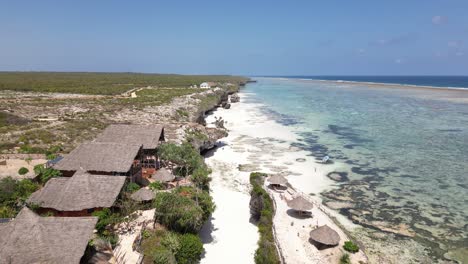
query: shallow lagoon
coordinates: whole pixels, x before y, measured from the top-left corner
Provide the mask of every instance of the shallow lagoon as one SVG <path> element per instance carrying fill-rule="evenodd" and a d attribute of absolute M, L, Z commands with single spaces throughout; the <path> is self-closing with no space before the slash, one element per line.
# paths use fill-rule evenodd
<path fill-rule="evenodd" d="M 323 194 L 325 202 L 352 198 L 354 204 L 352 208 L 338 208 L 342 214 L 346 215 L 355 222 L 372 229 L 389 231 L 396 240 L 412 237 L 411 242 L 421 247 L 426 255 L 432 259 L 441 258 L 449 252 L 458 251 L 468 246 L 468 92 L 437 89 L 420 89 L 361 84 L 349 84 L 285 79 L 259 78 L 257 83 L 247 85 L 245 91 L 254 94 L 249 98 L 267 105 L 265 112 L 296 131 L 303 138 L 296 146 L 309 150 L 311 154 L 319 159 L 328 154 L 350 180 Z"/>

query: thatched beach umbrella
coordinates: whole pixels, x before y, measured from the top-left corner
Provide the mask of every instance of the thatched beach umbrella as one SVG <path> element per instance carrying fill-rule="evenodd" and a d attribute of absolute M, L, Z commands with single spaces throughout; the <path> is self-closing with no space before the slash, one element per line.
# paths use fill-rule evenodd
<path fill-rule="evenodd" d="M 303 212 L 311 210 L 313 208 L 313 204 L 309 201 L 300 195 L 296 197 L 288 201 L 287 200 L 287 205 L 292 209 L 301 212 Z"/>
<path fill-rule="evenodd" d="M 288 181 L 281 175 L 276 174 L 269 177 L 268 182 L 270 182 L 271 185 L 282 186 L 287 186 Z"/>
<path fill-rule="evenodd" d="M 155 198 L 155 194 L 152 190 L 145 188 L 141 188 L 141 189 L 137 191 L 131 195 L 131 199 L 132 199 L 139 202 L 145 202 L 153 200 Z"/>
<path fill-rule="evenodd" d="M 339 234 L 328 226 L 324 225 L 315 229 L 310 232 L 310 237 L 313 241 L 323 245 L 330 246 L 334 246 L 339 244 L 340 238 Z"/>
<path fill-rule="evenodd" d="M 175 177 L 171 172 L 164 168 L 161 168 L 154 173 L 151 178 L 157 181 L 162 182 L 169 182 L 174 180 L 175 178 Z"/>

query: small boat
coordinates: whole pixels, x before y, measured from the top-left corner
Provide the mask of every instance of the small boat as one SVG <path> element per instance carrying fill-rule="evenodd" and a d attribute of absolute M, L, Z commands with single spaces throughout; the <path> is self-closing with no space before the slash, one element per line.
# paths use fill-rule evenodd
<path fill-rule="evenodd" d="M 329 161 L 330 157 L 328 155 L 324 157 L 323 158 L 321 162 L 323 163 L 327 163 Z"/>

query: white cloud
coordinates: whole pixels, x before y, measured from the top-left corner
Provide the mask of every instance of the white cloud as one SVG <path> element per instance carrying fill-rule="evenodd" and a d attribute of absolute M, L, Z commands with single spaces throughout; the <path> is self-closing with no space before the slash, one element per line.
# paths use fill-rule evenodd
<path fill-rule="evenodd" d="M 432 17 L 432 24 L 437 25 L 445 24 L 447 22 L 447 18 L 443 16 L 437 15 Z"/>
<path fill-rule="evenodd" d="M 404 61 L 403 59 L 395 59 L 395 63 L 397 64 L 401 64 L 405 62 Z"/>

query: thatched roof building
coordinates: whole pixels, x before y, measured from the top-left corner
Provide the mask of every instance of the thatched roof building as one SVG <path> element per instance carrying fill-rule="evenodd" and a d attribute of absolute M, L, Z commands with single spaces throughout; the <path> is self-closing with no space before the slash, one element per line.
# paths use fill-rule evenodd
<path fill-rule="evenodd" d="M 147 188 L 141 188 L 141 189 L 137 191 L 131 195 L 131 199 L 132 199 L 139 202 L 145 202 L 153 200 L 156 196 L 154 192 L 151 190 Z"/>
<path fill-rule="evenodd" d="M 287 180 L 284 176 L 276 174 L 277 175 L 273 175 L 268 178 L 268 182 L 273 185 L 286 186 L 287 186 L 288 181 Z"/>
<path fill-rule="evenodd" d="M 37 205 L 42 208 L 47 208 L 59 211 L 79 211 L 87 209 L 112 207 L 125 182 L 126 177 L 122 176 L 91 175 L 83 171 L 78 171 L 71 177 L 62 177 L 50 179 L 43 188 L 32 194 L 28 200 L 28 203 Z"/>
<path fill-rule="evenodd" d="M 339 234 L 328 226 L 324 225 L 315 229 L 310 232 L 310 239 L 320 244 L 328 246 L 334 246 L 339 244 L 340 238 Z"/>
<path fill-rule="evenodd" d="M 129 172 L 136 158 L 139 154 L 143 145 L 133 144 L 110 143 L 94 142 L 89 143 L 84 143 L 80 145 L 66 156 L 53 167 L 56 169 L 62 171 L 76 171 L 81 169 L 87 171 L 114 173 L 125 173 Z"/>
<path fill-rule="evenodd" d="M 174 180 L 175 178 L 175 177 L 170 171 L 165 168 L 162 168 L 158 170 L 151 176 L 151 179 L 162 182 L 169 182 Z"/>
<path fill-rule="evenodd" d="M 95 140 L 95 142 L 119 143 L 123 144 L 138 145 L 143 145 L 143 150 L 156 149 L 161 141 L 164 141 L 164 127 L 161 125 L 145 125 L 123 124 L 115 124 L 107 127 Z"/>
<path fill-rule="evenodd" d="M 13 263 L 18 264 L 41 263 L 79 263 L 84 253 L 89 240 L 93 234 L 94 228 L 97 222 L 97 217 L 81 217 L 77 218 L 69 217 L 40 217 L 29 209 L 25 207 L 20 212 L 14 220 L 6 223 L 0 223 L 0 263 Z"/>
<path fill-rule="evenodd" d="M 303 212 L 311 210 L 313 208 L 313 204 L 309 201 L 300 195 L 296 197 L 288 201 L 287 200 L 287 205 L 292 209 L 298 211 Z"/>

